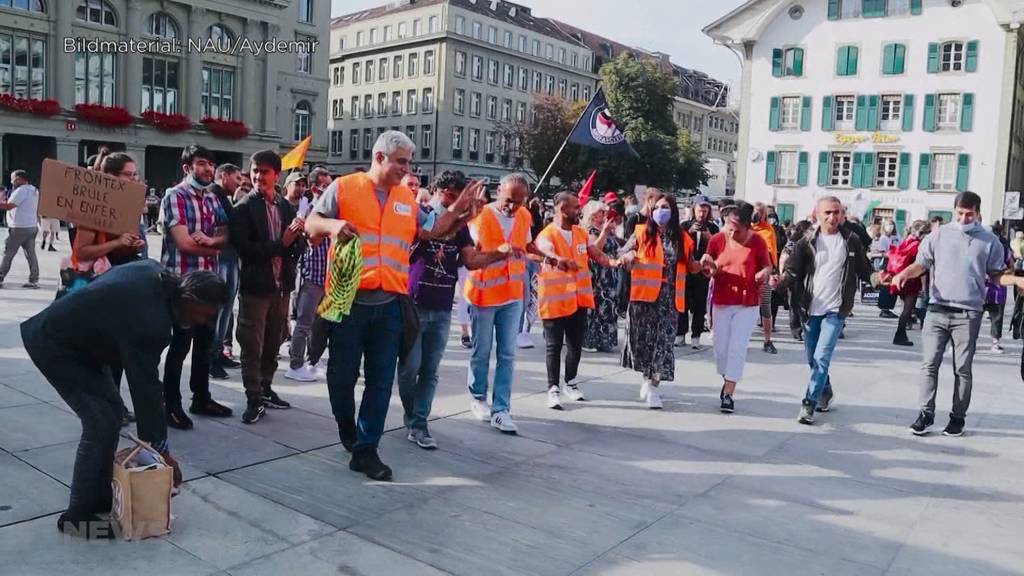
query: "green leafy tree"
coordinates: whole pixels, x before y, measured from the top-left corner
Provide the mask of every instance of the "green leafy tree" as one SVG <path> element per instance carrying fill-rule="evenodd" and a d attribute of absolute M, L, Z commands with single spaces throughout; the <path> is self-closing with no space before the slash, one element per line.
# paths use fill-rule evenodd
<path fill-rule="evenodd" d="M 680 131 L 677 141 L 677 150 L 678 156 L 676 170 L 673 183 L 676 189 L 697 192 L 701 186 L 706 186 L 712 176 L 706 167 L 706 159 L 699 141 L 694 141 L 686 131 Z"/>

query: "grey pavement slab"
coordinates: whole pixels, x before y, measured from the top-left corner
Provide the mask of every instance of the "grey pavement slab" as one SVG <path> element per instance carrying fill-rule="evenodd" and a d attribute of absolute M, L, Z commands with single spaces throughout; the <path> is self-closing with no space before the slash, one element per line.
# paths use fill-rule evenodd
<path fill-rule="evenodd" d="M 447 573 L 349 533 L 340 531 L 315 540 L 230 569 L 231 576 L 278 576 L 282 574 L 301 574 L 305 576 L 358 576 L 378 574 L 401 574 L 429 576 L 441 576 Z"/>
<path fill-rule="evenodd" d="M 194 429 L 185 431 L 168 429 L 168 440 L 171 452 L 179 461 L 207 474 L 213 474 L 294 454 L 295 450 L 240 428 L 222 423 L 212 418 L 194 418 Z M 241 417 L 237 414 L 229 418 Z"/>
<path fill-rule="evenodd" d="M 15 457 L 5 453 L 0 453 L 0 484 L 3 488 L 0 492 L 0 526 L 4 526 L 66 509 L 68 501 L 68 489 L 57 481 Z"/>
<path fill-rule="evenodd" d="M 36 404 L 43 401 L 21 392 L 7 385 L 0 384 L 0 409 L 31 404 Z"/>
<path fill-rule="evenodd" d="M 321 537 L 335 531 L 333 527 L 216 478 L 209 477 L 186 483 L 172 503 L 172 513 L 175 517 L 168 540 L 198 558 L 223 569 Z"/>
<path fill-rule="evenodd" d="M 75 415 L 48 404 L 40 403 L 0 409 L 0 448 L 10 452 L 63 443 L 79 438 L 81 434 L 81 422 Z"/>

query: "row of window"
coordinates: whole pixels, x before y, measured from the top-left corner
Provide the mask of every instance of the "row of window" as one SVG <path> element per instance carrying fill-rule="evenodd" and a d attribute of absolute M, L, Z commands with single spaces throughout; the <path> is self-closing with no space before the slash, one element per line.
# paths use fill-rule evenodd
<path fill-rule="evenodd" d="M 500 62 L 493 59 L 487 59 L 486 79 L 489 84 L 497 86 L 501 85 L 509 89 L 517 88 L 524 92 L 531 91 L 551 95 L 555 93 L 556 82 L 559 95 L 574 101 L 581 100 L 590 101 L 590 87 L 584 84 L 582 88 L 578 82 L 570 82 L 564 78 L 556 79 L 555 75 L 545 74 L 540 71 L 532 71 L 525 67 Z M 484 79 L 484 57 L 477 55 L 468 56 L 466 52 L 455 50 L 454 75 L 461 78 L 468 77 L 474 81 L 482 83 Z"/>
<path fill-rule="evenodd" d="M 822 115 L 821 130 L 826 131 L 857 131 L 910 132 L 913 128 L 915 98 L 912 94 L 853 95 L 826 95 L 822 99 Z M 975 103 L 974 93 L 949 93 L 924 94 L 922 129 L 928 132 L 972 132 Z M 808 96 L 785 96 L 770 98 L 769 131 L 810 131 L 812 98 Z"/>
<path fill-rule="evenodd" d="M 927 73 L 945 73 L 976 72 L 978 64 L 978 41 L 950 40 L 950 41 L 929 43 L 927 50 Z M 777 77 L 802 77 L 804 70 L 805 49 L 798 47 L 772 49 L 772 76 Z M 906 70 L 907 45 L 900 43 L 888 43 L 883 46 L 882 57 L 879 68 L 882 75 L 903 75 Z M 835 68 L 836 77 L 856 76 L 859 70 L 860 58 L 860 48 L 855 45 L 841 45 L 836 49 Z"/>
<path fill-rule="evenodd" d="M 405 55 L 396 55 L 391 58 L 385 57 L 375 60 L 371 59 L 364 62 L 352 62 L 351 67 L 351 84 L 356 85 L 363 83 L 384 82 L 394 79 L 415 78 L 419 76 L 420 53 L 413 52 Z M 435 50 L 426 50 L 423 54 L 423 76 L 430 76 L 434 74 L 435 68 Z M 332 85 L 341 86 L 346 83 L 346 66 L 340 65 L 334 67 L 332 71 Z"/>
<path fill-rule="evenodd" d="M 392 91 L 389 100 L 388 93 L 378 93 L 375 101 L 372 94 L 365 95 L 361 100 L 359 96 L 352 96 L 348 110 L 349 116 L 353 120 L 377 117 L 412 115 L 420 113 L 427 114 L 434 112 L 434 96 L 432 88 L 424 88 L 421 93 L 415 89 L 408 90 L 405 95 L 403 110 L 403 95 L 401 91 Z M 343 99 L 333 99 L 331 105 L 332 117 L 336 119 L 345 118 L 345 103 Z"/>
<path fill-rule="evenodd" d="M 557 52 L 553 43 L 544 43 L 542 56 L 542 45 L 540 39 L 533 39 L 529 51 L 527 50 L 528 38 L 522 34 L 518 34 L 516 42 L 513 46 L 513 31 L 503 30 L 501 36 L 501 46 L 510 50 L 514 49 L 523 54 L 531 54 L 535 57 L 549 60 L 581 70 L 590 71 L 590 56 L 585 54 L 581 55 L 564 47 L 558 47 Z M 485 38 L 483 24 L 479 21 L 472 21 L 469 35 L 474 39 L 484 41 L 493 45 L 499 45 L 498 36 L 498 28 L 494 26 L 487 26 Z M 456 16 L 454 26 L 454 33 L 466 36 L 466 25 L 465 18 L 461 16 Z"/>
<path fill-rule="evenodd" d="M 909 152 L 876 152 L 820 151 L 818 157 L 817 186 L 829 188 L 858 188 L 888 190 L 909 190 L 912 156 Z M 968 189 L 970 166 L 969 154 L 957 153 L 923 153 L 919 155 L 917 189 L 927 191 L 964 191 Z M 809 161 L 809 152 L 780 150 L 767 152 L 765 180 L 766 184 L 777 186 L 804 186 L 808 185 Z"/>
<path fill-rule="evenodd" d="M 389 42 L 395 39 L 415 38 L 424 34 L 422 17 L 412 20 L 411 34 L 410 36 L 407 22 L 401 22 L 396 25 L 385 25 L 381 28 L 373 27 L 368 30 L 357 31 L 355 37 L 355 47 L 359 48 Z M 427 23 L 427 34 L 433 34 L 439 32 L 439 16 L 429 16 Z M 346 36 L 342 36 L 339 41 L 339 51 L 345 51 Z"/>
<path fill-rule="evenodd" d="M 707 146 L 707 150 L 722 153 L 734 153 L 737 149 L 737 145 L 735 142 L 727 141 L 715 138 L 708 138 Z"/>
<path fill-rule="evenodd" d="M 713 129 L 725 132 L 734 133 L 738 132 L 738 123 L 732 120 L 728 121 L 722 117 L 716 116 L 711 116 L 709 119 L 709 126 Z"/>
<path fill-rule="evenodd" d="M 828 7 L 827 12 L 829 20 L 836 20 L 858 18 L 874 18 L 891 16 L 918 15 L 922 13 L 922 0 L 828 0 Z"/>
<path fill-rule="evenodd" d="M 482 117 L 486 112 L 486 118 L 492 120 L 499 120 L 498 105 L 498 96 L 488 95 L 486 99 L 486 110 L 483 109 L 484 95 L 478 92 L 471 92 L 469 100 L 469 117 Z M 527 103 L 523 101 L 514 102 L 507 98 L 501 100 L 500 121 L 509 122 L 513 120 L 513 106 L 515 111 L 515 122 L 525 122 L 527 114 Z M 453 114 L 462 115 L 466 114 L 466 95 L 465 90 L 456 88 L 453 93 Z"/>

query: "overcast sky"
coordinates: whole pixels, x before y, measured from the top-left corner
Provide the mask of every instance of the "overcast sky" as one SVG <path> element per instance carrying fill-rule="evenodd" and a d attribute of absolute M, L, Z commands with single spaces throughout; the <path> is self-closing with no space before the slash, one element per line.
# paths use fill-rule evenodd
<path fill-rule="evenodd" d="M 531 7 L 536 16 L 555 18 L 627 45 L 670 54 L 673 62 L 682 66 L 699 70 L 731 84 L 737 92 L 740 67 L 737 57 L 724 47 L 715 45 L 700 29 L 743 3 L 742 0 L 519 0 L 517 3 Z M 386 4 L 387 0 L 332 0 L 334 17 L 367 8 Z"/>

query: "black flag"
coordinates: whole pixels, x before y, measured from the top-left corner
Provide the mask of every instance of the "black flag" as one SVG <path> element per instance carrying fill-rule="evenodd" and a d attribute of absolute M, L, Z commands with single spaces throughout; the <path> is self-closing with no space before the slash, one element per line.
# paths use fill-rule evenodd
<path fill-rule="evenodd" d="M 583 113 L 569 137 L 569 141 L 577 144 L 610 152 L 624 154 L 629 154 L 635 157 L 640 157 L 629 143 L 612 118 L 607 108 L 607 102 L 603 93 L 603 89 L 599 88 Z"/>

